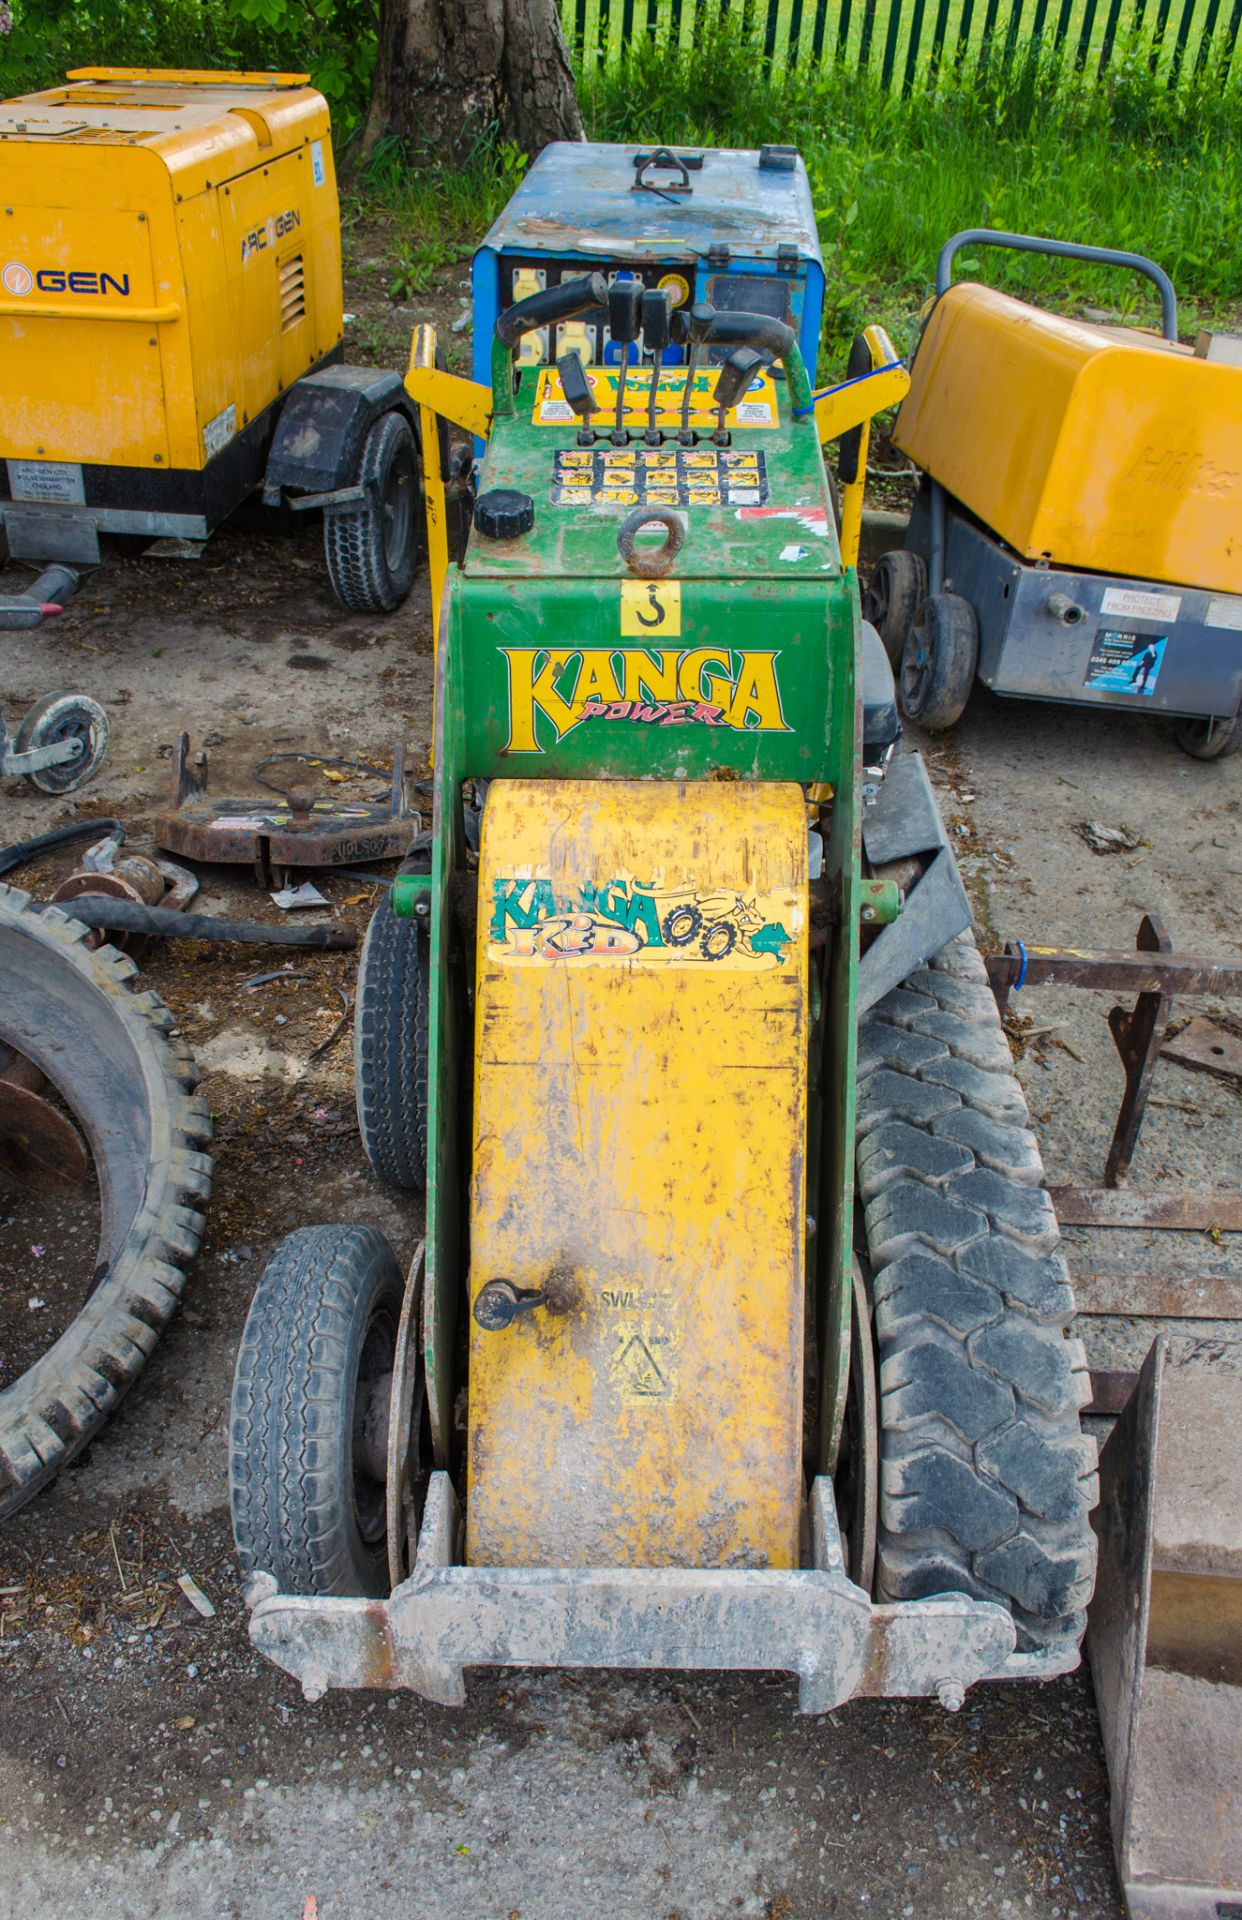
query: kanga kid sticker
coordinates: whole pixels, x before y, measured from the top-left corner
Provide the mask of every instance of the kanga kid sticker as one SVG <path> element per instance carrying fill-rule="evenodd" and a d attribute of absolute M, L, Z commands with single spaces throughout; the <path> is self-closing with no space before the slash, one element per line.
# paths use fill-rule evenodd
<path fill-rule="evenodd" d="M 1083 686 L 1091 690 L 1150 697 L 1155 691 L 1168 642 L 1168 636 L 1150 636 L 1122 630 L 1101 629 L 1096 632 Z"/>

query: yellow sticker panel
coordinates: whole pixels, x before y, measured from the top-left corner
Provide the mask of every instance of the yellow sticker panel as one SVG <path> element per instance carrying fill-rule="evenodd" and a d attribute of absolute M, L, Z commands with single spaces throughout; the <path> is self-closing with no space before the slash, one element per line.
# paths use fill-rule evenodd
<path fill-rule="evenodd" d="M 657 633 L 666 636 L 680 636 L 682 629 L 681 582 L 676 580 L 634 580 L 622 580 L 620 591 L 620 634 L 624 637 L 643 637 Z M 648 502 L 653 498 L 649 487 L 647 495 Z"/>
<path fill-rule="evenodd" d="M 778 424 L 777 390 L 769 369 L 758 371 L 746 392 L 726 415 L 726 426 L 741 429 L 774 429 Z M 577 418 L 565 397 L 557 369 L 545 366 L 540 372 L 532 416 L 533 424 L 562 426 L 574 424 Z M 656 424 L 663 428 L 679 428 L 687 374 L 686 368 L 661 369 L 657 394 Z M 652 375 L 651 367 L 631 367 L 627 373 L 623 424 L 641 428 L 648 424 L 648 404 Z M 695 370 L 689 419 L 692 429 L 714 429 L 718 420 L 712 401 L 718 370 L 710 367 Z M 585 370 L 597 413 L 610 423 L 615 417 L 620 374 L 618 368 L 591 367 Z"/>
<path fill-rule="evenodd" d="M 467 1559 L 485 1565 L 790 1567 L 798 1565 L 803 1382 L 808 937 L 805 802 L 793 784 L 494 781 L 485 808 L 480 859 L 470 1297 L 495 1277 L 553 1298 L 492 1331 L 470 1320 Z"/>

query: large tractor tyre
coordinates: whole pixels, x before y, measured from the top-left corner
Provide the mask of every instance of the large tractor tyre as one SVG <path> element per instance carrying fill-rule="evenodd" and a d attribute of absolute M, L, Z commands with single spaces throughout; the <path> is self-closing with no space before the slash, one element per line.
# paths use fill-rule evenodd
<path fill-rule="evenodd" d="M 1230 757 L 1242 747 L 1242 712 L 1229 717 L 1183 719 L 1177 724 L 1176 733 L 1177 742 L 1184 752 L 1200 761 L 1216 761 Z"/>
<path fill-rule="evenodd" d="M 933 731 L 944 731 L 954 726 L 964 710 L 974 682 L 978 656 L 978 625 L 972 605 L 961 596 L 944 593 L 926 595 L 916 613 L 904 641 L 899 678 L 902 708 L 908 718 Z"/>
<path fill-rule="evenodd" d="M 862 617 L 876 627 L 895 675 L 900 673 L 906 638 L 927 592 L 927 567 L 921 556 L 903 549 L 885 552 L 875 567 L 862 602 Z"/>
<path fill-rule="evenodd" d="M 340 603 L 352 612 L 376 614 L 394 611 L 407 598 L 419 559 L 421 494 L 419 457 L 413 430 L 404 415 L 394 411 L 382 415 L 369 431 L 362 448 L 356 478 L 368 497 L 354 506 L 326 509 L 324 520 L 325 553 L 332 587 Z"/>
<path fill-rule="evenodd" d="M 418 919 L 397 917 L 386 897 L 373 914 L 360 956 L 356 986 L 354 1041 L 356 1111 L 363 1147 L 374 1174 L 385 1183 L 408 1192 L 422 1193 L 426 1186 L 429 1000 L 429 939 Z"/>
<path fill-rule="evenodd" d="M 1054 1651 L 1080 1642 L 1094 1575 L 1096 1542 L 1088 1516 L 1098 1496 L 1095 1444 L 1080 1431 L 1080 1410 L 1091 1397 L 1084 1349 L 1071 1334 L 1074 1307 L 1038 1148 L 983 966 L 970 934 L 963 934 L 868 1013 L 860 1028 L 857 1162 L 873 1276 L 879 1380 L 880 1507 L 876 1593 L 891 1601 L 955 1590 L 1007 1605 L 1015 1619 L 1019 1649 Z"/>
<path fill-rule="evenodd" d="M 194 1093 L 199 1075 L 185 1042 L 173 1037 L 174 1017 L 155 993 L 129 991 L 135 963 L 110 947 L 88 948 L 86 927 L 55 907 L 32 912 L 28 894 L 0 885 L 0 1041 L 27 1057 L 52 1084 L 89 1140 L 99 1180 L 102 1224 L 92 1286 L 80 1313 L 26 1372 L 0 1392 L 0 1520 L 14 1513 L 44 1487 L 93 1439 L 139 1374 L 178 1302 L 205 1226 L 200 1209 L 211 1190 L 210 1125 L 206 1103 Z"/>
<path fill-rule="evenodd" d="M 387 1240 L 373 1228 L 341 1225 L 301 1229 L 286 1236 L 269 1262 L 252 1301 L 237 1359 L 230 1412 L 230 1500 L 235 1542 L 244 1577 L 262 1570 L 274 1576 L 281 1591 L 295 1594 L 383 1596 L 389 1591 L 385 1497 L 388 1405 L 403 1295 L 403 1277 Z"/>

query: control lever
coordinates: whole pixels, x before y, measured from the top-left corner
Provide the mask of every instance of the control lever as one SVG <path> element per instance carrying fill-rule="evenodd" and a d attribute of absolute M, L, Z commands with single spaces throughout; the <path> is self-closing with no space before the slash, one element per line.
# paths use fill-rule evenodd
<path fill-rule="evenodd" d="M 713 403 L 717 411 L 717 424 L 713 439 L 717 446 L 728 446 L 730 437 L 725 425 L 726 415 L 748 388 L 755 374 L 764 364 L 764 356 L 754 348 L 742 346 L 732 350 L 721 366 L 713 394 Z"/>
<path fill-rule="evenodd" d="M 662 437 L 656 425 L 658 402 L 658 391 L 663 354 L 670 343 L 671 296 L 668 291 L 653 288 L 642 295 L 642 326 L 644 347 L 652 355 L 652 372 L 648 403 L 648 421 L 644 439 L 648 447 L 662 444 Z"/>
<path fill-rule="evenodd" d="M 572 350 L 558 357 L 556 364 L 564 397 L 583 424 L 579 429 L 577 437 L 579 445 L 592 445 L 596 436 L 588 423 L 595 409 L 594 399 L 578 350 Z"/>
<path fill-rule="evenodd" d="M 621 350 L 619 379 L 615 423 L 611 437 L 614 445 L 627 445 L 628 435 L 624 428 L 624 409 L 630 345 L 638 339 L 641 329 L 641 313 L 644 288 L 639 280 L 613 280 L 608 292 L 609 328 L 612 340 L 618 344 Z"/>
<path fill-rule="evenodd" d="M 673 315 L 672 324 L 673 337 L 677 344 L 687 346 L 687 373 L 681 411 L 681 425 L 678 437 L 682 446 L 693 446 L 694 435 L 689 425 L 692 392 L 699 354 L 716 317 L 716 309 L 709 303 L 699 303 L 688 309 L 680 309 Z"/>

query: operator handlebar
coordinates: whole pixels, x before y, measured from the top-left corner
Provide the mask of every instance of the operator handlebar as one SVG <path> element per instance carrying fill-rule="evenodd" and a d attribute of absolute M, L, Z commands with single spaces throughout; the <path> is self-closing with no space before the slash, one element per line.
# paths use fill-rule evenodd
<path fill-rule="evenodd" d="M 509 349 L 515 348 L 526 333 L 573 319 L 589 311 L 607 306 L 609 285 L 601 273 L 592 273 L 539 291 L 516 303 L 499 316 L 495 324 L 495 339 Z"/>

